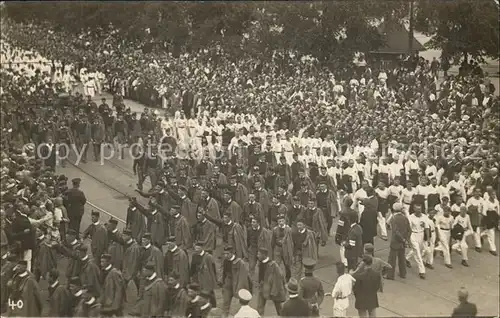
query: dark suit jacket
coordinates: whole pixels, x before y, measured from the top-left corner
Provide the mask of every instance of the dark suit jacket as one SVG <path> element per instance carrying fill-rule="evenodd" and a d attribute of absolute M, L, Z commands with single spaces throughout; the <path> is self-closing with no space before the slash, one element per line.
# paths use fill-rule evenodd
<path fill-rule="evenodd" d="M 55 169 L 56 163 L 56 145 L 53 144 L 52 149 L 46 144 L 42 144 L 40 148 L 40 154 L 44 159 L 44 164 L 54 169 Z"/>
<path fill-rule="evenodd" d="M 350 259 L 361 257 L 363 253 L 363 249 L 362 236 L 363 230 L 359 224 L 354 224 L 349 230 L 347 234 L 347 239 L 345 245 L 345 258 Z"/>
<path fill-rule="evenodd" d="M 364 210 L 361 216 L 359 223 L 363 230 L 363 237 L 365 238 L 364 242 L 372 240 L 377 234 L 377 222 L 378 200 L 376 196 L 371 197 L 363 200 Z"/>
<path fill-rule="evenodd" d="M 393 216 L 391 224 L 392 231 L 390 244 L 390 248 L 395 249 L 403 249 L 405 246 L 405 241 L 408 240 L 411 234 L 411 229 L 409 221 L 403 213 L 398 213 Z"/>
<path fill-rule="evenodd" d="M 183 111 L 184 111 L 187 118 L 190 118 L 190 112 L 194 105 L 194 95 L 192 92 L 188 91 L 186 91 L 182 97 L 182 101 Z"/>
<path fill-rule="evenodd" d="M 340 245 L 341 243 L 346 241 L 348 232 L 350 228 L 350 221 L 347 213 L 355 213 L 353 212 L 345 212 L 343 211 L 340 215 L 339 222 L 338 220 L 337 228 L 335 236 L 335 240 L 336 244 Z"/>
<path fill-rule="evenodd" d="M 12 239 L 20 244 L 21 251 L 29 250 L 30 249 L 34 249 L 36 244 L 36 234 L 35 230 L 31 224 L 28 217 L 20 214 L 16 212 L 15 218 L 11 225 L 11 231 Z M 25 232 L 26 229 L 29 232 Z"/>
<path fill-rule="evenodd" d="M 295 298 L 291 298 L 286 301 L 283 305 L 280 315 L 282 317 L 309 317 L 310 315 L 310 309 L 308 303 L 302 298 L 298 296 Z"/>
<path fill-rule="evenodd" d="M 363 310 L 370 310 L 379 307 L 378 301 L 378 297 L 377 293 L 380 289 L 381 285 L 381 275 L 373 270 L 372 268 L 369 268 L 359 274 L 354 276 L 356 280 L 353 290 L 356 299 L 355 302 L 355 308 Z"/>
<path fill-rule="evenodd" d="M 493 178 L 489 176 L 485 177 L 487 178 L 480 177 L 476 182 L 476 187 L 480 188 L 482 192 L 485 192 L 487 186 L 493 186 Z"/>
<path fill-rule="evenodd" d="M 467 302 L 463 302 L 465 303 L 461 303 L 454 309 L 451 317 L 454 318 L 461 318 L 476 317 L 477 313 L 477 308 L 475 304 Z"/>
<path fill-rule="evenodd" d="M 68 190 L 65 194 L 65 198 L 68 214 L 69 215 L 71 216 L 80 215 L 84 213 L 84 207 L 86 203 L 86 198 L 84 194 L 81 190 L 76 188 L 73 188 Z"/>

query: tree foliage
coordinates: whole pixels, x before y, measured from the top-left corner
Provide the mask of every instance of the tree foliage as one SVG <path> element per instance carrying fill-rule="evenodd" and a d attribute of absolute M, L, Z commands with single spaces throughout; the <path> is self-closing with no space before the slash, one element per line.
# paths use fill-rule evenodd
<path fill-rule="evenodd" d="M 348 55 L 357 51 L 366 51 L 374 49 L 383 44 L 375 27 L 371 23 L 371 19 L 400 19 L 407 14 L 407 3 L 403 1 L 355 0 L 337 1 L 281 2 L 126 2 L 7 2 L 7 15 L 15 21 L 47 22 L 58 28 L 78 32 L 82 30 L 95 29 L 105 30 L 111 26 L 130 39 L 139 39 L 147 37 L 156 42 L 168 42 L 174 45 L 196 49 L 203 48 L 216 43 L 222 45 L 226 50 L 268 55 L 276 49 L 289 50 L 303 54 L 312 54 L 321 59 L 327 59 L 332 55 Z"/>
<path fill-rule="evenodd" d="M 484 57 L 489 57 L 498 59 L 500 55 L 499 51 L 498 4 L 493 0 L 464 0 L 446 1 L 422 0 L 417 2 L 415 10 L 415 23 L 416 29 L 431 37 L 431 39 L 428 44 L 429 47 L 442 50 L 443 57 L 452 58 L 456 61 L 461 59 L 464 56 L 470 56 L 480 61 L 484 61 Z"/>

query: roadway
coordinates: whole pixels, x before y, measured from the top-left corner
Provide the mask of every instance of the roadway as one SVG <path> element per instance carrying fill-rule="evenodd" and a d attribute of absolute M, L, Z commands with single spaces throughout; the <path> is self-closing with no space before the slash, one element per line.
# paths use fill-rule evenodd
<path fill-rule="evenodd" d="M 435 261 L 435 269 L 427 271 L 426 281 L 419 279 L 415 264 L 410 268 L 406 281 L 398 278 L 394 281 L 384 281 L 384 292 L 379 294 L 380 307 L 378 311 L 378 316 L 383 317 L 393 316 L 410 317 L 439 316 L 448 315 L 458 303 L 456 295 L 458 289 L 463 286 L 469 290 L 470 296 L 470 301 L 477 304 L 480 316 L 487 316 L 498 315 L 499 283 L 499 259 L 486 252 L 478 253 L 470 248 L 469 255 L 469 269 L 460 265 L 460 256 L 454 252 L 452 256 L 453 270 L 445 267 L 442 257 L 438 256 Z M 74 177 L 82 178 L 82 189 L 92 204 L 122 220 L 126 219 L 127 196 L 134 196 L 136 180 L 132 172 L 132 160 L 126 152 L 124 160 L 120 160 L 115 156 L 102 164 L 98 162 L 90 161 L 77 167 L 71 166 L 64 168 L 58 168 L 58 173 L 63 173 L 70 179 Z M 336 279 L 335 263 L 339 260 L 339 250 L 330 237 L 326 247 L 320 248 L 320 258 L 315 275 L 322 280 L 326 292 L 330 292 Z M 376 256 L 386 260 L 388 256 L 388 243 L 376 237 L 375 242 Z M 321 315 L 331 315 L 332 301 L 330 297 L 326 297 L 321 309 Z M 134 111 L 140 112 L 145 107 L 133 101 L 126 100 L 126 105 Z M 90 211 L 93 207 L 89 206 L 82 223 L 82 229 L 90 224 Z M 356 314 L 354 307 L 354 297 L 351 296 L 351 307 L 348 314 L 352 316 Z M 266 314 L 274 314 L 274 307 L 271 303 L 266 306 Z M 238 309 L 237 301 L 233 301 L 233 313 Z M 102 96 L 111 99 L 110 94 L 104 94 L 94 99 L 99 100 Z M 217 297 L 220 305 L 221 299 L 220 291 L 216 291 Z M 148 181 L 144 187 L 148 190 Z M 127 307 L 133 303 L 133 297 Z M 255 298 L 251 304 L 257 304 Z M 497 247 L 499 242 L 497 234 Z M 105 215 L 104 220 L 109 218 Z"/>

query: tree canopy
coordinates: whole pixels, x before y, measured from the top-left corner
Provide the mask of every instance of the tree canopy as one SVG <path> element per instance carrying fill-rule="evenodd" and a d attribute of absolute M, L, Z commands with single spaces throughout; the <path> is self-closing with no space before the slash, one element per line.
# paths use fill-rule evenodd
<path fill-rule="evenodd" d="M 17 22 L 35 21 L 35 23 L 48 22 L 56 29 L 61 28 L 78 33 L 82 30 L 115 28 L 130 39 L 149 37 L 155 42 L 166 42 L 193 49 L 203 48 L 213 44 L 221 44 L 226 49 L 262 54 L 269 53 L 276 49 L 291 50 L 305 55 L 310 54 L 324 58 L 340 52 L 344 55 L 358 51 L 368 51 L 381 46 L 381 39 L 371 20 L 380 18 L 399 19 L 407 13 L 405 2 L 366 0 L 359 1 L 350 0 L 346 1 L 278 2 L 103 2 L 7 2 L 7 16 Z"/>
<path fill-rule="evenodd" d="M 442 50 L 442 57 L 459 61 L 463 57 L 471 57 L 482 62 L 486 56 L 497 59 L 500 57 L 498 18 L 499 8 L 496 0 L 466 0 L 445 1 L 423 0 L 417 2 L 415 10 L 415 28 L 432 38 L 427 45 L 431 48 Z"/>
<path fill-rule="evenodd" d="M 333 56 L 351 56 L 357 51 L 365 52 L 375 50 L 384 44 L 373 20 L 390 20 L 400 22 L 408 16 L 409 1 L 353 0 L 337 1 L 283 2 L 86 2 L 50 2 L 6 2 L 6 16 L 18 22 L 50 23 L 55 29 L 62 28 L 67 31 L 78 32 L 85 30 L 108 30 L 112 28 L 119 31 L 122 37 L 132 40 L 146 40 L 161 45 L 168 43 L 179 48 L 195 50 L 217 44 L 234 53 L 268 55 L 276 50 L 291 51 L 303 55 L 313 55 L 320 59 L 327 59 Z M 479 60 L 486 56 L 498 58 L 499 54 L 498 6 L 494 0 L 463 0 L 447 1 L 419 0 L 415 2 L 415 28 L 431 37 L 430 48 L 442 49 L 445 56 L 454 57 L 466 54 Z"/>

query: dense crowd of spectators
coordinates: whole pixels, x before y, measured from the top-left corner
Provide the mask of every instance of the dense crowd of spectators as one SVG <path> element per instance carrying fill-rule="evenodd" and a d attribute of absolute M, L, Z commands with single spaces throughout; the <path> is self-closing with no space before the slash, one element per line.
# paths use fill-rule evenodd
<path fill-rule="evenodd" d="M 322 68 L 312 57 L 281 57 L 265 62 L 249 57 L 234 61 L 219 48 L 183 54 L 176 58 L 171 53 L 155 51 L 144 54 L 140 43 L 125 44 L 113 36 L 113 32 L 84 32 L 78 36 L 60 31 L 54 32 L 47 26 L 18 25 L 7 32 L 17 46 L 37 50 L 44 56 L 64 64 L 76 61 L 75 67 L 104 72 L 108 81 L 108 89 L 149 105 L 184 111 L 189 118 L 191 110 L 208 110 L 213 116 L 218 111 L 253 114 L 264 124 L 265 119 L 276 118 L 280 128 L 284 125 L 296 133 L 305 127 L 310 136 L 322 137 L 331 132 L 338 143 L 348 142 L 353 146 L 367 146 L 375 137 L 381 145 L 393 140 L 408 146 L 414 143 L 430 145 L 466 139 L 467 144 L 495 145 L 498 131 L 498 99 L 494 94 L 494 86 L 487 77 L 472 76 L 448 77 L 442 82 L 432 75 L 430 62 L 421 59 L 416 63 L 406 63 L 391 69 L 373 69 L 369 66 L 357 68 L 353 65 L 338 65 L 329 69 Z M 66 43 L 62 49 L 58 43 Z"/>

